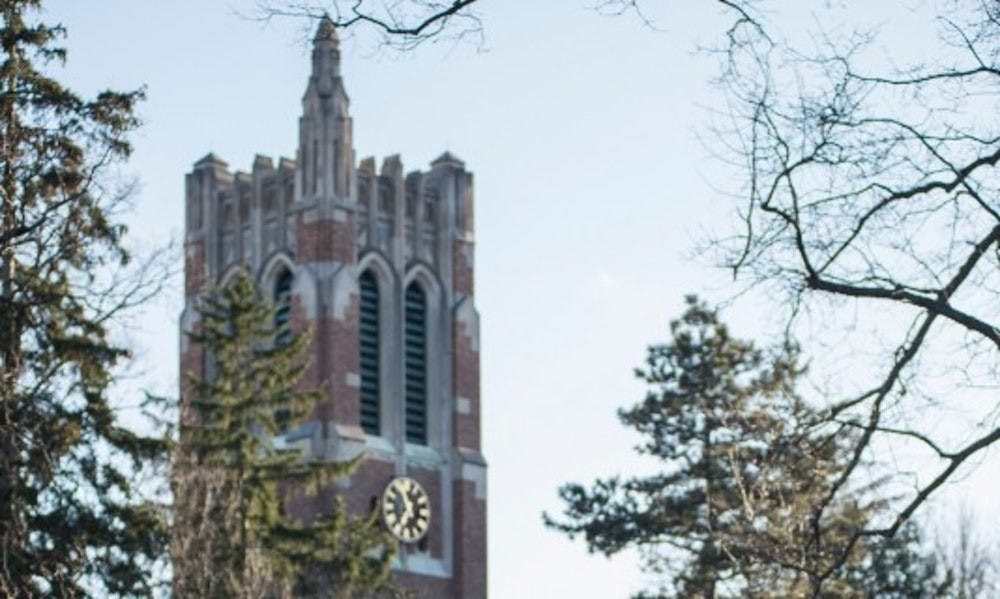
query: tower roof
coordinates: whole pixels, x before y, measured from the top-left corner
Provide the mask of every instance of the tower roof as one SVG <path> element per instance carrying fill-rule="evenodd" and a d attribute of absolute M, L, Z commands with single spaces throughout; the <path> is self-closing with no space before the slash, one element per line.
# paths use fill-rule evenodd
<path fill-rule="evenodd" d="M 336 31 L 336 25 L 329 17 L 325 16 L 320 19 L 313 41 L 312 56 L 312 71 L 306 93 L 308 96 L 310 89 L 321 96 L 327 96 L 341 87 L 340 78 L 340 58 L 339 43 Z"/>
<path fill-rule="evenodd" d="M 337 42 L 338 38 L 336 32 L 336 26 L 328 16 L 324 15 L 320 20 L 313 42 L 324 41 L 330 41 Z"/>
<path fill-rule="evenodd" d="M 464 162 L 449 151 L 445 151 L 443 154 L 431 162 L 432 167 L 443 166 L 456 166 L 460 168 L 464 167 Z"/>
<path fill-rule="evenodd" d="M 214 153 L 211 152 L 195 162 L 194 167 L 210 166 L 217 166 L 228 167 L 227 163 Z"/>

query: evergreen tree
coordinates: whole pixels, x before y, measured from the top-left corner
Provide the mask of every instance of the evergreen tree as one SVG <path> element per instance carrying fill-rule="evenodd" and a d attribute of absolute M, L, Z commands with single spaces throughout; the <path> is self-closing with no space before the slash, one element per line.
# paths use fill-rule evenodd
<path fill-rule="evenodd" d="M 332 511 L 311 522 L 302 522 L 283 510 L 287 497 L 302 493 L 311 494 L 353 471 L 357 463 L 308 460 L 300 449 L 284 447 L 278 438 L 285 424 L 306 417 L 322 396 L 320 390 L 303 390 L 299 382 L 307 366 L 304 357 L 309 338 L 275 325 L 275 310 L 257 296 L 253 279 L 242 271 L 225 286 L 201 299 L 199 331 L 190 335 L 193 342 L 201 345 L 211 363 L 212 374 L 204 380 L 188 375 L 188 396 L 182 400 L 182 418 L 174 478 L 176 512 L 173 543 L 175 591 L 180 596 L 205 597 L 312 596 L 357 597 L 391 590 L 391 567 L 396 545 L 373 514 L 365 518 L 350 517 L 341 498 L 336 501 Z"/>
<path fill-rule="evenodd" d="M 119 423 L 109 396 L 116 367 L 128 357 L 128 351 L 110 340 L 109 324 L 151 289 L 135 279 L 124 287 L 107 286 L 108 273 L 120 273 L 130 261 L 121 241 L 125 230 L 112 216 L 125 196 L 109 191 L 107 169 L 131 153 L 127 135 L 138 125 L 133 109 L 142 92 L 103 91 L 91 99 L 79 96 L 50 75 L 67 57 L 59 43 L 66 33 L 62 27 L 37 22 L 40 0 L 0 0 L 0 337 L 0 595 L 7 597 L 151 594 L 153 564 L 166 550 L 164 522 L 155 506 L 143 498 L 136 474 L 166 454 L 163 441 L 140 435 Z"/>
<path fill-rule="evenodd" d="M 808 433 L 809 410 L 794 390 L 801 371 L 795 348 L 758 349 L 752 343 L 732 338 L 714 311 L 690 296 L 685 314 L 671 324 L 671 343 L 650 347 L 645 366 L 636 374 L 652 388 L 642 402 L 618 413 L 622 422 L 643 434 L 645 441 L 636 449 L 662 463 L 662 471 L 649 476 L 600 478 L 590 488 L 570 483 L 559 490 L 565 504 L 563 520 L 545 516 L 546 524 L 573 537 L 581 534 L 590 550 L 610 555 L 630 546 L 640 548 L 645 570 L 665 576 L 666 584 L 648 596 L 848 596 L 857 592 L 839 569 L 827 567 L 845 552 L 852 554 L 846 563 L 857 563 L 862 548 L 849 540 L 877 505 L 863 505 L 857 500 L 840 502 L 821 524 L 826 532 L 819 544 L 811 537 L 813 506 L 823 497 L 837 471 L 841 452 L 835 439 L 817 439 Z"/>
<path fill-rule="evenodd" d="M 865 596 L 880 599 L 906 599 L 922 597 L 959 597 L 954 579 L 933 553 L 921 551 L 921 529 L 912 521 L 908 521 L 892 538 L 874 537 L 869 544 L 865 559 L 860 563 L 848 568 L 846 575 L 854 587 L 867 591 Z"/>

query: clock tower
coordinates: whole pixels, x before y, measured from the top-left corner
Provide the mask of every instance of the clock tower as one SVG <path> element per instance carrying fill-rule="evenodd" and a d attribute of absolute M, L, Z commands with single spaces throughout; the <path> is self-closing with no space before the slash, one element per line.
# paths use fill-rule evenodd
<path fill-rule="evenodd" d="M 419 597 L 471 599 L 486 596 L 486 466 L 480 446 L 479 347 L 478 315 L 474 301 L 473 177 L 462 161 L 446 151 L 426 169 L 406 172 L 398 155 L 386 157 L 377 169 L 374 157 L 355 161 L 349 103 L 340 68 L 339 45 L 333 23 L 323 19 L 312 42 L 311 73 L 303 96 L 296 159 L 256 156 L 249 172 L 235 171 L 213 153 L 196 162 L 186 178 L 185 307 L 181 317 L 181 371 L 204 375 L 208 364 L 199 347 L 188 344 L 186 333 L 197 326 L 196 298 L 210 286 L 222 283 L 239 266 L 256 275 L 260 290 L 279 304 L 278 318 L 289 320 L 294 331 L 312 330 L 311 362 L 305 383 L 324 388 L 327 397 L 315 406 L 310 419 L 287 432 L 281 442 L 302 446 L 319 459 L 344 460 L 364 456 L 355 474 L 311 498 L 285 506 L 305 518 L 325 511 L 340 494 L 357 516 L 379 511 L 387 528 L 402 542 L 395 570 L 398 583 Z"/>

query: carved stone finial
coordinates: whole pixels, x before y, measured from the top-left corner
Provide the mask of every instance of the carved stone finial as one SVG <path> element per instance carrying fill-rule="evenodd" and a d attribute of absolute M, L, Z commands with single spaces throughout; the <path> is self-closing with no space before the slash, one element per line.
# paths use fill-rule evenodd
<path fill-rule="evenodd" d="M 464 168 L 464 162 L 449 151 L 445 151 L 443 154 L 431 162 L 432 168 L 451 166 L 459 168 Z"/>
<path fill-rule="evenodd" d="M 337 42 L 338 38 L 336 32 L 336 26 L 330 18 L 324 15 L 321 19 L 313 42 L 328 41 Z"/>

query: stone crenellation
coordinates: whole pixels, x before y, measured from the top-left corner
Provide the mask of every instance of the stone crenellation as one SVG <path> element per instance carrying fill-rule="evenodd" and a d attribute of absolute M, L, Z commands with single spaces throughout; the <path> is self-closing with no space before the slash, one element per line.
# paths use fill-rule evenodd
<path fill-rule="evenodd" d="M 300 173 L 295 160 L 280 157 L 276 169 L 271 158 L 259 154 L 255 156 L 251 172 L 231 172 L 226 161 L 211 153 L 195 163 L 193 172 L 187 175 L 186 239 L 203 242 L 208 250 L 208 268 L 213 280 L 237 265 L 257 273 L 275 253 L 296 251 L 296 215 L 310 213 L 323 205 L 320 199 L 301 192 Z M 412 171 L 404 175 L 399 155 L 387 156 L 376 173 L 372 156 L 361 160 L 351 179 L 357 185 L 334 205 L 339 211 L 352 213 L 355 225 L 355 251 L 360 255 L 373 251 L 393 257 L 399 247 L 403 264 L 422 262 L 437 270 L 446 263 L 452 238 L 468 243 L 472 241 L 472 174 L 465 171 L 464 162 L 446 152 L 432 163 L 429 171 Z"/>

